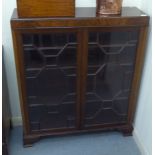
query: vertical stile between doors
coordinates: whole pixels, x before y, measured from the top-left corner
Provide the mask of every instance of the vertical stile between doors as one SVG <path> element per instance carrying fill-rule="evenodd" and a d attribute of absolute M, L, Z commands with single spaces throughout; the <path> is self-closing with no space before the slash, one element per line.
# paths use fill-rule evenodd
<path fill-rule="evenodd" d="M 78 40 L 79 46 L 78 51 L 79 69 L 80 67 L 79 71 L 80 75 L 79 73 L 78 80 L 79 82 L 77 83 L 80 83 L 80 86 L 79 85 L 78 88 L 80 87 L 80 91 L 79 107 L 78 107 L 80 110 L 80 119 L 79 123 L 80 125 L 80 129 L 82 129 L 84 125 L 84 110 L 86 98 L 86 87 L 87 75 L 87 71 L 88 55 L 88 33 L 87 29 L 79 29 Z"/>

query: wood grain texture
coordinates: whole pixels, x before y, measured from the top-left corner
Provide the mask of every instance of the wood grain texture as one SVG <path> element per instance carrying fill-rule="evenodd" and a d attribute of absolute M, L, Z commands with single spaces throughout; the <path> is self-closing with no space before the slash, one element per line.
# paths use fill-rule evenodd
<path fill-rule="evenodd" d="M 147 40 L 147 34 L 148 28 L 146 27 L 141 27 L 140 32 L 139 39 L 139 43 L 137 48 L 137 52 L 135 64 L 135 69 L 133 77 L 131 92 L 129 100 L 128 117 L 128 124 L 132 124 L 133 121 L 136 108 L 136 104 L 138 97 L 139 90 L 141 78 L 143 66 L 145 55 L 145 51 Z"/>
<path fill-rule="evenodd" d="M 58 17 L 48 18 L 19 18 L 17 14 L 17 10 L 15 9 L 11 19 L 11 22 L 12 28 L 19 29 L 27 28 L 32 29 L 44 28 L 61 27 L 111 27 L 109 26 L 116 27 L 121 27 L 126 26 L 130 27 L 141 26 L 147 26 L 149 22 L 149 17 L 144 13 L 138 9 L 134 7 L 132 8 L 124 7 L 126 8 L 122 8 L 122 12 L 121 15 L 113 16 L 108 16 L 96 15 L 96 8 L 76 8 L 76 13 L 75 17 L 68 17 L 62 18 L 64 17 L 56 18 Z"/>
<path fill-rule="evenodd" d="M 144 13 L 136 8 L 123 8 L 121 15 L 115 16 L 109 16 L 105 17 L 96 15 L 96 8 L 77 8 L 75 17 L 56 18 L 19 18 L 17 15 L 17 11 L 15 10 L 11 20 L 12 33 L 14 45 L 14 53 L 15 57 L 18 82 L 20 97 L 20 101 L 23 119 L 24 129 L 24 145 L 31 144 L 38 140 L 42 137 L 75 133 L 89 132 L 93 131 L 114 130 L 118 130 L 124 133 L 124 135 L 131 135 L 133 129 L 132 124 L 134 116 L 136 104 L 136 100 L 138 95 L 138 91 L 141 77 L 141 72 L 143 64 L 145 47 L 147 32 L 147 27 L 149 23 L 149 17 Z M 27 108 L 26 95 L 24 78 L 23 57 L 22 40 L 21 35 L 25 33 L 34 34 L 49 34 L 53 32 L 56 33 L 63 33 L 61 32 L 69 33 L 73 32 L 76 33 L 77 41 L 77 53 L 76 57 L 77 71 L 76 91 L 77 95 L 76 102 L 77 100 L 76 109 L 76 128 L 56 128 L 42 129 L 34 131 L 30 131 L 30 124 L 28 114 L 29 112 Z M 100 31 L 109 32 L 114 32 L 118 31 L 120 32 L 124 30 L 129 31 L 133 29 L 137 31 L 141 31 L 138 39 L 138 43 L 137 52 L 135 63 L 134 77 L 132 81 L 132 85 L 131 92 L 129 99 L 128 119 L 125 123 L 121 124 L 116 123 L 98 124 L 91 126 L 84 127 L 84 109 L 86 94 L 87 73 L 88 65 L 88 38 L 89 32 L 96 32 Z"/>
<path fill-rule="evenodd" d="M 132 134 L 132 132 L 133 128 L 131 124 L 131 126 L 122 124 L 108 124 L 110 125 L 105 125 L 99 128 L 100 127 L 86 128 L 88 129 L 78 130 L 72 130 L 56 131 L 54 132 L 50 131 L 46 132 L 48 131 L 43 131 L 36 133 L 28 135 L 23 135 L 24 143 L 23 142 L 24 146 L 25 147 L 29 147 L 33 146 L 34 143 L 42 139 L 42 138 L 46 138 L 50 136 L 51 138 L 55 136 L 59 136 L 68 135 L 76 134 L 89 133 L 101 132 L 105 131 L 103 132 L 115 131 L 122 132 L 124 136 L 131 136 Z"/>
<path fill-rule="evenodd" d="M 63 16 L 74 16 L 75 12 L 75 0 L 42 0 L 17 0 L 17 2 L 18 14 L 20 18 L 23 17 L 23 18 L 34 17 L 49 17 L 58 16 L 56 17 Z"/>
<path fill-rule="evenodd" d="M 26 89 L 25 84 L 24 71 L 23 66 L 24 68 L 23 62 L 21 57 L 23 57 L 23 55 L 21 51 L 21 41 L 19 33 L 16 31 L 12 30 L 12 34 L 14 50 L 14 54 L 16 66 L 16 71 L 18 84 L 18 88 L 20 100 L 20 104 L 22 115 L 23 122 L 23 126 L 24 134 L 30 134 L 29 120 L 28 113 L 28 105 L 26 103 Z"/>

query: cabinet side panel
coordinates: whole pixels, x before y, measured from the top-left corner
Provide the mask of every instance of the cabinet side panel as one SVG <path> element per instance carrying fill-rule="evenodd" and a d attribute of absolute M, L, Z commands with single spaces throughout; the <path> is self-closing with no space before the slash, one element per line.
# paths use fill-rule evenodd
<path fill-rule="evenodd" d="M 14 30 L 12 30 L 13 43 L 14 49 L 14 53 L 16 68 L 17 78 L 19 93 L 20 101 L 20 105 L 22 114 L 23 124 L 24 134 L 28 134 L 30 133 L 29 126 L 28 109 L 27 110 L 26 99 L 25 86 L 24 71 L 22 58 L 23 56 L 21 50 L 21 42 L 20 33 L 18 31 Z"/>
<path fill-rule="evenodd" d="M 135 64 L 135 68 L 133 78 L 131 90 L 131 94 L 129 100 L 128 118 L 128 124 L 132 124 L 134 117 L 138 95 L 140 84 L 141 79 L 142 71 L 144 60 L 145 53 L 145 49 L 147 41 L 147 35 L 148 27 L 141 27 L 140 32 L 139 38 L 137 51 Z"/>

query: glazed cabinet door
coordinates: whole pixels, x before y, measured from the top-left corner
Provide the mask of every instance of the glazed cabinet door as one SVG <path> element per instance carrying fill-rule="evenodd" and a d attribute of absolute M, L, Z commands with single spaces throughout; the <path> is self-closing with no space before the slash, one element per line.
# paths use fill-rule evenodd
<path fill-rule="evenodd" d="M 77 103 L 77 35 L 76 30 L 51 30 L 45 30 L 40 30 L 32 31 L 28 30 L 20 32 L 22 54 L 21 55 L 23 59 L 23 65 L 25 85 L 25 92 L 29 126 L 31 132 L 51 130 L 57 130 L 55 131 L 64 130 L 72 130 L 76 129 L 77 125 L 77 113 L 76 109 Z"/>
<path fill-rule="evenodd" d="M 88 65 L 87 71 L 86 92 L 85 103 L 83 107 L 84 113 L 84 127 L 90 127 L 107 125 L 112 124 L 122 124 L 127 122 L 128 106 L 131 87 L 134 70 L 135 60 L 138 41 L 139 31 L 138 29 L 130 29 L 132 28 L 124 29 L 116 29 L 104 28 L 106 29 L 90 30 L 88 32 L 88 54 L 87 67 Z"/>

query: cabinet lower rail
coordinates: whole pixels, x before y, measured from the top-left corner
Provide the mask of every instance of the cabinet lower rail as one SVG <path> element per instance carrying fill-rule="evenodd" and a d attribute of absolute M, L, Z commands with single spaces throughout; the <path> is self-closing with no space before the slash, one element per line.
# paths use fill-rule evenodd
<path fill-rule="evenodd" d="M 61 136 L 77 134 L 91 133 L 95 132 L 93 133 L 100 132 L 104 132 L 115 131 L 122 132 L 123 136 L 132 136 L 133 126 L 131 125 L 124 125 L 120 126 L 111 127 L 97 128 L 92 128 L 88 129 L 87 127 L 87 129 L 77 130 L 56 132 L 45 132 L 34 134 L 27 135 L 23 134 L 23 143 L 24 147 L 32 147 L 33 144 L 42 139 L 51 136 L 51 138 L 54 136 Z"/>

